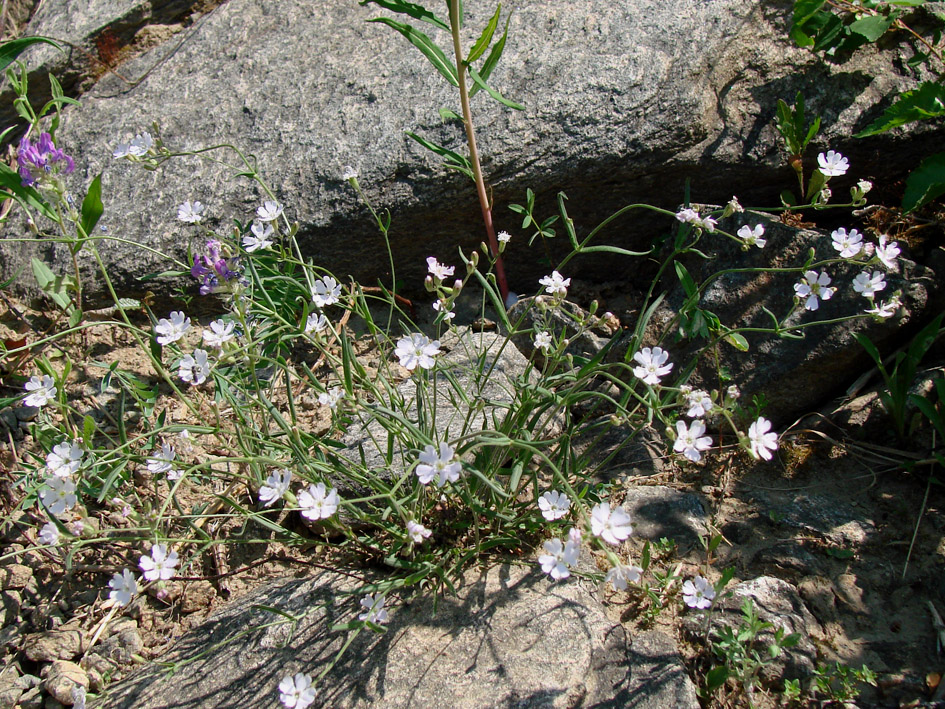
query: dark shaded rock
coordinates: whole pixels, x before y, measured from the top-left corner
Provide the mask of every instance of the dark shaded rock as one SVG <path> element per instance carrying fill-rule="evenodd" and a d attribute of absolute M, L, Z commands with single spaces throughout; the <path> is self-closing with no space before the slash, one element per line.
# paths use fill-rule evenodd
<path fill-rule="evenodd" d="M 603 482 L 639 476 L 650 476 L 663 472 L 666 446 L 655 431 L 650 428 L 636 430 L 624 423 L 615 424 L 609 415 L 579 427 L 570 444 L 579 459 L 586 473 Z"/>
<path fill-rule="evenodd" d="M 70 660 L 82 651 L 82 633 L 77 630 L 54 630 L 28 635 L 24 641 L 23 650 L 27 657 L 34 661 Z"/>
<path fill-rule="evenodd" d="M 664 537 L 675 541 L 682 552 L 698 545 L 700 537 L 708 536 L 708 516 L 700 498 L 690 493 L 685 493 L 663 486 L 640 486 L 629 488 L 625 499 L 621 506 L 631 514 L 634 527 L 634 536 L 655 542 Z"/>
<path fill-rule="evenodd" d="M 695 693 L 671 641 L 658 633 L 645 633 L 630 640 L 621 626 L 608 621 L 602 607 L 577 583 L 552 584 L 539 573 L 503 565 L 480 575 L 471 572 L 457 597 L 441 597 L 434 615 L 432 598 L 418 598 L 393 609 L 385 635 L 362 632 L 318 687 L 318 702 L 324 706 L 351 707 L 504 706 L 535 707 L 579 706 L 698 707 Z M 270 706 L 278 700 L 277 686 L 283 676 L 301 671 L 315 674 L 338 650 L 347 635 L 329 631 L 329 625 L 349 620 L 358 604 L 350 576 L 322 573 L 312 578 L 270 585 L 229 606 L 182 638 L 164 660 L 183 660 L 214 646 L 214 652 L 183 666 L 171 677 L 159 667 L 148 666 L 109 688 L 101 707 L 203 707 Z M 239 634 L 274 619 L 261 605 L 304 616 L 292 633 L 286 624 Z"/>
<path fill-rule="evenodd" d="M 592 315 L 576 304 L 566 300 L 556 304 L 550 295 L 520 298 L 508 311 L 509 320 L 516 328 L 511 340 L 527 358 L 534 360 L 537 367 L 543 367 L 546 360 L 542 350 L 536 350 L 533 342 L 535 334 L 541 331 L 548 331 L 556 341 L 567 337 L 568 343 L 562 354 L 589 359 L 598 354 L 616 332 L 610 325 L 610 320 L 598 314 Z"/>
<path fill-rule="evenodd" d="M 766 492 L 761 490 L 751 492 L 751 497 L 761 508 L 763 514 L 768 514 L 780 524 L 809 533 L 814 533 L 833 543 L 844 545 L 863 543 L 876 530 L 875 523 L 866 517 L 855 504 L 826 495 Z"/>

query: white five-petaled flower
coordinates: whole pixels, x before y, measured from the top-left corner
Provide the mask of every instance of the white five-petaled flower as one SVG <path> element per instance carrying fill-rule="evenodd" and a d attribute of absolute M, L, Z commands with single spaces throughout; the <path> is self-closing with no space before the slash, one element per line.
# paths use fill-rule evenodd
<path fill-rule="evenodd" d="M 756 459 L 761 458 L 765 460 L 771 460 L 773 456 L 773 451 L 777 450 L 778 446 L 778 433 L 771 431 L 772 426 L 771 422 L 763 417 L 760 417 L 749 426 L 748 437 L 751 455 Z"/>
<path fill-rule="evenodd" d="M 260 501 L 267 507 L 283 497 L 288 490 L 291 481 L 292 473 L 287 469 L 279 469 L 269 474 L 264 485 L 261 486 L 258 493 Z"/>
<path fill-rule="evenodd" d="M 547 520 L 552 521 L 563 517 L 568 514 L 570 507 L 570 499 L 563 493 L 553 490 L 543 493 L 538 500 L 538 505 L 543 517 Z"/>
<path fill-rule="evenodd" d="M 305 329 L 305 333 L 308 334 L 318 333 L 325 329 L 328 325 L 328 320 L 325 315 L 319 312 L 311 312 L 306 320 Z"/>
<path fill-rule="evenodd" d="M 406 527 L 408 535 L 413 542 L 417 544 L 422 543 L 424 539 L 430 537 L 432 533 L 432 531 L 416 521 L 411 520 L 407 522 Z"/>
<path fill-rule="evenodd" d="M 325 276 L 315 281 L 312 293 L 313 301 L 318 308 L 323 308 L 338 302 L 340 298 L 342 290 L 342 286 L 332 276 Z"/>
<path fill-rule="evenodd" d="M 762 237 L 765 232 L 763 224 L 757 224 L 753 229 L 747 225 L 743 225 L 737 232 L 737 236 L 741 238 L 747 246 L 756 246 L 762 249 L 768 241 Z"/>
<path fill-rule="evenodd" d="M 686 400 L 686 404 L 689 408 L 686 415 L 691 418 L 699 418 L 704 416 L 713 410 L 714 406 L 711 398 L 708 393 L 702 390 L 685 391 Z"/>
<path fill-rule="evenodd" d="M 444 320 L 449 321 L 455 318 L 455 312 L 449 308 L 447 302 L 438 299 L 433 302 L 432 306 L 435 311 L 441 314 Z"/>
<path fill-rule="evenodd" d="M 75 483 L 71 479 L 52 476 L 44 481 L 48 489 L 41 491 L 40 496 L 43 504 L 51 514 L 58 516 L 73 508 L 77 502 L 76 489 Z"/>
<path fill-rule="evenodd" d="M 280 700 L 283 705 L 289 709 L 305 709 L 315 702 L 316 693 L 311 676 L 300 672 L 293 676 L 285 676 L 279 684 Z"/>
<path fill-rule="evenodd" d="M 896 266 L 895 260 L 901 252 L 896 242 L 888 242 L 888 235 L 880 235 L 878 244 L 875 250 L 875 255 L 883 264 L 887 269 L 894 270 Z"/>
<path fill-rule="evenodd" d="M 561 580 L 570 576 L 569 568 L 577 563 L 580 551 L 580 539 L 569 538 L 564 544 L 560 539 L 556 538 L 544 542 L 543 546 L 545 554 L 539 555 L 538 560 L 543 572 L 550 575 L 555 580 Z"/>
<path fill-rule="evenodd" d="M 243 236 L 242 240 L 242 244 L 246 251 L 251 253 L 260 249 L 267 249 L 271 247 L 273 243 L 272 239 L 270 238 L 273 234 L 273 228 L 269 223 L 254 222 L 251 227 L 251 233 Z"/>
<path fill-rule="evenodd" d="M 129 154 L 136 157 L 143 157 L 150 151 L 154 143 L 151 135 L 147 132 L 144 132 L 135 136 L 127 147 L 127 152 L 124 154 Z M 119 152 L 126 147 L 120 144 L 115 152 Z"/>
<path fill-rule="evenodd" d="M 567 289 L 571 282 L 571 278 L 565 278 L 555 269 L 550 276 L 545 276 L 539 279 L 539 284 L 545 286 L 546 293 L 558 296 L 566 296 Z"/>
<path fill-rule="evenodd" d="M 409 370 L 414 370 L 418 366 L 424 369 L 431 369 L 435 363 L 434 357 L 440 353 L 440 344 L 439 340 L 430 341 L 428 337 L 420 333 L 414 333 L 399 340 L 395 349 L 394 354 L 398 357 L 400 365 Z"/>
<path fill-rule="evenodd" d="M 41 407 L 50 402 L 55 400 L 57 393 L 57 388 L 55 385 L 55 381 L 51 376 L 47 375 L 39 376 L 34 374 L 24 386 L 24 389 L 29 393 L 22 401 L 23 405 L 34 407 Z"/>
<path fill-rule="evenodd" d="M 209 347 L 222 348 L 225 343 L 234 337 L 235 321 L 225 321 L 222 319 L 218 319 L 211 322 L 208 330 L 204 330 L 202 334 L 203 342 Z"/>
<path fill-rule="evenodd" d="M 330 409 L 335 410 L 340 402 L 345 396 L 344 389 L 340 386 L 336 386 L 331 389 L 318 395 L 318 401 L 321 405 L 328 406 Z"/>
<path fill-rule="evenodd" d="M 611 509 L 609 502 L 603 502 L 594 506 L 591 515 L 591 529 L 593 534 L 602 538 L 607 542 L 613 545 L 618 545 L 632 534 L 633 529 L 631 515 L 622 508 L 618 506 Z"/>
<path fill-rule="evenodd" d="M 680 223 L 693 223 L 701 221 L 697 210 L 690 208 L 683 208 L 674 216 Z"/>
<path fill-rule="evenodd" d="M 455 449 L 445 442 L 441 442 L 438 449 L 432 445 L 426 445 L 423 451 L 418 456 L 419 463 L 416 467 L 415 472 L 420 483 L 426 485 L 435 479 L 436 485 L 441 488 L 448 482 L 457 482 L 463 466 L 460 461 L 454 459 Z"/>
<path fill-rule="evenodd" d="M 863 238 L 857 229 L 851 229 L 848 234 L 845 228 L 841 227 L 833 231 L 831 235 L 833 248 L 838 251 L 841 258 L 852 258 L 863 252 Z"/>
<path fill-rule="evenodd" d="M 358 616 L 360 621 L 382 624 L 388 622 L 389 618 L 387 611 L 384 607 L 386 600 L 384 593 L 368 594 L 360 600 L 360 605 L 365 611 Z"/>
<path fill-rule="evenodd" d="M 332 516 L 338 510 L 340 499 L 337 489 L 333 487 L 329 489 L 321 482 L 316 484 L 310 484 L 308 488 L 298 492 L 298 503 L 301 510 L 301 515 L 311 520 L 326 519 Z"/>
<path fill-rule="evenodd" d="M 205 209 L 205 205 L 198 201 L 186 201 L 178 207 L 177 218 L 182 222 L 194 224 L 198 223 L 202 220 Z"/>
<path fill-rule="evenodd" d="M 845 174 L 849 168 L 849 160 L 834 150 L 828 150 L 826 154 L 822 153 L 818 154 L 818 164 L 820 172 L 826 177 L 840 176 Z"/>
<path fill-rule="evenodd" d="M 869 309 L 864 312 L 880 319 L 887 319 L 894 316 L 896 312 L 901 306 L 901 302 L 898 296 L 895 296 L 888 301 Z"/>
<path fill-rule="evenodd" d="M 855 275 L 853 282 L 853 287 L 856 292 L 860 293 L 865 297 L 872 300 L 875 294 L 879 291 L 885 289 L 886 285 L 883 272 L 878 271 L 874 271 L 871 276 L 869 272 L 865 271 Z"/>
<path fill-rule="evenodd" d="M 191 320 L 180 311 L 172 311 L 168 318 L 163 318 L 159 319 L 158 323 L 154 328 L 157 338 L 157 343 L 163 346 L 167 345 L 180 339 L 191 327 Z"/>
<path fill-rule="evenodd" d="M 344 165 L 342 173 L 342 179 L 346 181 L 358 178 L 358 174 L 357 170 L 353 167 L 349 165 Z"/>
<path fill-rule="evenodd" d="M 533 343 L 535 348 L 544 351 L 546 354 L 550 352 L 552 347 L 552 337 L 550 333 L 546 331 L 541 331 L 535 334 Z"/>
<path fill-rule="evenodd" d="M 688 580 L 683 584 L 682 589 L 685 604 L 691 608 L 705 609 L 711 606 L 712 602 L 716 595 L 715 591 L 706 579 L 701 576 L 697 576 L 692 580 Z"/>
<path fill-rule="evenodd" d="M 163 473 L 170 474 L 174 467 L 173 462 L 176 457 L 176 451 L 172 446 L 166 443 L 162 443 L 156 453 L 147 459 L 147 470 L 153 474 L 159 474 Z"/>
<path fill-rule="evenodd" d="M 511 235 L 506 231 L 500 231 L 497 235 L 497 241 L 501 244 L 507 244 L 511 239 Z"/>
<path fill-rule="evenodd" d="M 40 541 L 45 545 L 54 546 L 58 544 L 60 537 L 60 532 L 58 527 L 52 522 L 48 522 L 40 529 L 39 536 Z"/>
<path fill-rule="evenodd" d="M 199 385 L 205 382 L 210 373 L 210 366 L 208 362 L 208 352 L 202 349 L 196 349 L 192 355 L 188 354 L 181 359 L 179 369 L 179 376 L 183 381 L 188 382 L 192 385 Z"/>
<path fill-rule="evenodd" d="M 263 205 L 258 208 L 256 212 L 258 218 L 264 222 L 271 222 L 276 220 L 283 214 L 283 208 L 277 201 L 265 201 Z"/>
<path fill-rule="evenodd" d="M 659 347 L 651 348 L 645 347 L 633 355 L 633 359 L 640 365 L 633 368 L 633 372 L 635 376 L 643 380 L 645 384 L 656 385 L 660 384 L 660 378 L 670 372 L 673 367 L 672 363 L 667 363 L 669 356 L 668 352 Z"/>
<path fill-rule="evenodd" d="M 674 446 L 674 452 L 681 453 L 692 462 L 698 462 L 702 458 L 701 451 L 709 449 L 712 445 L 712 438 L 702 435 L 706 430 L 704 422 L 700 420 L 694 420 L 688 428 L 683 420 L 678 420 L 676 424 L 677 436 Z"/>
<path fill-rule="evenodd" d="M 132 598 L 138 591 L 137 581 L 131 570 L 126 568 L 120 573 L 115 573 L 112 578 L 108 583 L 112 590 L 109 593 L 109 597 L 119 606 L 125 606 L 129 604 Z"/>
<path fill-rule="evenodd" d="M 167 580 L 174 576 L 179 559 L 175 550 L 168 551 L 166 544 L 153 544 L 150 555 L 141 555 L 139 565 L 148 581 Z"/>
<path fill-rule="evenodd" d="M 453 275 L 455 271 L 455 267 L 439 263 L 436 258 L 431 256 L 426 259 L 429 273 L 438 281 L 442 281 Z"/>
<path fill-rule="evenodd" d="M 831 281 L 829 276 L 825 271 L 818 274 L 814 271 L 810 270 L 805 272 L 800 282 L 794 285 L 795 294 L 804 302 L 805 309 L 815 311 L 819 308 L 819 299 L 829 300 L 837 289 L 828 287 Z"/>
<path fill-rule="evenodd" d="M 81 460 L 83 456 L 83 451 L 77 442 L 62 441 L 54 446 L 52 450 L 46 457 L 46 467 L 48 472 L 54 476 L 61 478 L 67 478 L 76 473 L 81 465 Z"/>
<path fill-rule="evenodd" d="M 642 575 L 643 571 L 641 567 L 628 565 L 619 564 L 610 569 L 606 575 L 605 580 L 613 585 L 615 590 L 626 590 L 629 583 L 638 583 Z"/>

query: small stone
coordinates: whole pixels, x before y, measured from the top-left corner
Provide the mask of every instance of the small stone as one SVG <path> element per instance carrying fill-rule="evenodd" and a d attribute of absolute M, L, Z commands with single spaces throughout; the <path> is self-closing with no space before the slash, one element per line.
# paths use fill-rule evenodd
<path fill-rule="evenodd" d="M 0 566 L 0 590 L 22 589 L 28 586 L 30 581 L 33 577 L 33 571 L 27 566 L 15 563 L 7 565 Z"/>
<path fill-rule="evenodd" d="M 213 600 L 216 596 L 216 589 L 207 581 L 197 581 L 186 584 L 181 600 L 181 613 L 186 614 L 209 610 Z"/>
<path fill-rule="evenodd" d="M 29 406 L 19 406 L 14 409 L 16 420 L 27 422 L 34 420 L 39 413 L 40 409 L 39 407 Z"/>
<path fill-rule="evenodd" d="M 2 622 L 0 622 L 0 626 L 6 626 L 14 624 L 18 621 L 20 612 L 22 607 L 22 601 L 21 594 L 17 591 L 12 590 L 0 592 L 0 605 L 2 605 Z"/>
<path fill-rule="evenodd" d="M 42 681 L 41 677 L 31 674 L 22 674 L 17 680 L 18 685 L 27 690 L 40 685 Z"/>
<path fill-rule="evenodd" d="M 24 641 L 23 651 L 30 660 L 37 661 L 47 661 L 72 659 L 82 651 L 82 633 L 76 630 L 58 630 L 28 635 Z"/>
<path fill-rule="evenodd" d="M 665 486 L 642 486 L 629 489 L 622 506 L 632 516 L 634 527 L 634 536 L 652 541 L 657 541 L 664 537 L 675 541 L 680 548 L 685 549 L 695 547 L 699 542 L 700 537 L 708 535 L 708 518 L 701 500 L 693 494 L 681 492 Z"/>
<path fill-rule="evenodd" d="M 8 665 L 0 673 L 0 707 L 13 707 L 26 688 L 20 683 L 18 669 L 13 665 Z"/>
<path fill-rule="evenodd" d="M 27 691 L 19 697 L 18 709 L 43 709 L 43 701 L 40 687 L 37 686 Z"/>
<path fill-rule="evenodd" d="M 66 706 L 73 706 L 72 690 L 74 686 L 80 685 L 88 690 L 89 680 L 87 673 L 78 665 L 72 662 L 61 660 L 57 660 L 50 666 L 45 678 L 44 687 L 49 694 Z"/>
<path fill-rule="evenodd" d="M 44 709 L 63 709 L 66 705 L 59 701 L 53 697 L 46 697 L 44 704 Z"/>

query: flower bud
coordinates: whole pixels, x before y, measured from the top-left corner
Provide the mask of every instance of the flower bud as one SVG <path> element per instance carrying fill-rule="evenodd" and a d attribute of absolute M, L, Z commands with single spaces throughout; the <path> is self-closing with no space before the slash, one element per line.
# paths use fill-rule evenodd
<path fill-rule="evenodd" d="M 463 281 L 460 279 L 455 279 L 452 290 L 454 294 L 458 294 L 462 290 L 463 286 Z"/>
<path fill-rule="evenodd" d="M 599 304 L 597 300 L 593 300 L 590 304 L 588 309 L 589 315 L 594 315 L 597 311 L 599 307 Z"/>
<path fill-rule="evenodd" d="M 735 213 L 744 213 L 744 208 L 740 204 L 737 197 L 733 196 L 731 200 L 728 202 L 723 211 L 722 216 L 724 218 L 728 217 Z"/>
<path fill-rule="evenodd" d="M 474 270 L 475 271 L 478 265 L 479 261 L 479 256 L 478 252 L 473 251 L 470 256 L 470 259 L 467 263 L 467 271 L 470 275 Z"/>
<path fill-rule="evenodd" d="M 866 203 L 865 196 L 872 188 L 872 182 L 865 180 L 859 180 L 855 186 L 851 188 L 851 200 L 855 206 L 861 206 Z"/>
<path fill-rule="evenodd" d="M 435 286 L 432 275 L 427 275 L 424 282 L 425 289 L 429 292 L 433 292 Z"/>

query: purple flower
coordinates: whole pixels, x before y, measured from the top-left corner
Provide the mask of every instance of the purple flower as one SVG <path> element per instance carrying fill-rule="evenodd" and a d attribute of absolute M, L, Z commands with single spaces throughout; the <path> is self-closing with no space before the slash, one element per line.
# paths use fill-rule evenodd
<path fill-rule="evenodd" d="M 239 277 L 240 273 L 236 269 L 239 260 L 234 257 L 226 257 L 221 253 L 222 243 L 217 240 L 211 240 L 207 242 L 205 254 L 194 254 L 191 273 L 194 278 L 201 281 L 200 294 L 205 295 L 215 292 L 222 282 L 226 282 Z"/>
<path fill-rule="evenodd" d="M 45 174 L 53 173 L 53 168 L 56 163 L 65 162 L 65 167 L 61 171 L 68 175 L 74 171 L 74 160 L 60 149 L 56 148 L 49 133 L 43 132 L 34 146 L 26 135 L 21 139 L 17 154 L 17 159 L 23 186 L 32 186 Z"/>

